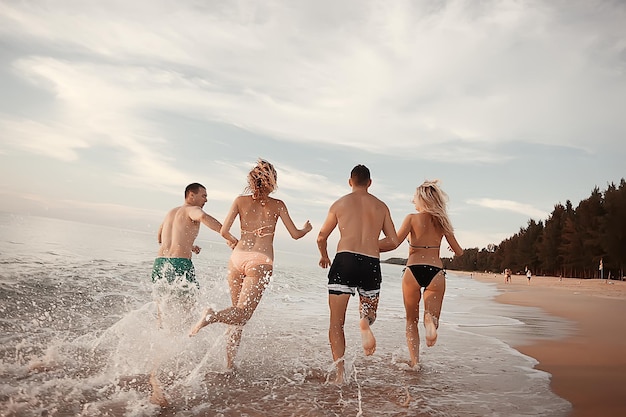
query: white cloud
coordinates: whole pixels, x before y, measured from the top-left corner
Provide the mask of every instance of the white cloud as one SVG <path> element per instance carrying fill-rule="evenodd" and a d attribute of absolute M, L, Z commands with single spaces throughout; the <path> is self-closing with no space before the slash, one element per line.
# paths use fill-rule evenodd
<path fill-rule="evenodd" d="M 516 140 L 587 146 L 590 134 L 597 126 L 623 137 L 624 125 L 614 123 L 626 92 L 616 80 L 621 50 L 617 36 L 626 35 L 615 23 L 608 5 L 601 17 L 611 20 L 605 32 L 597 32 L 584 20 L 563 21 L 558 7 L 540 2 L 499 1 L 482 4 L 459 0 L 438 4 L 406 2 L 351 4 L 355 10 L 327 10 L 327 4 L 311 5 L 274 2 L 261 4 L 245 1 L 216 6 L 191 6 L 167 1 L 143 3 L 108 2 L 106 7 L 73 2 L 71 15 L 62 8 L 3 6 L 5 32 L 67 46 L 102 61 L 64 66 L 72 83 L 59 82 L 63 74 L 39 70 L 40 75 L 55 82 L 59 99 L 131 111 L 143 106 L 155 106 L 243 127 L 257 133 L 294 141 L 320 141 L 391 153 L 407 148 L 460 140 L 468 143 Z M 463 160 L 499 161 L 499 155 L 465 152 Z M 90 121 L 94 130 L 113 121 L 107 112 Z M 576 2 L 569 13 L 585 15 L 586 5 Z M 431 150 L 419 155 L 441 161 L 441 155 Z M 138 115 L 128 116 L 124 123 L 137 124 Z M 599 112 L 598 101 L 612 104 Z"/>
<path fill-rule="evenodd" d="M 43 84 L 55 96 L 57 108 L 54 121 L 44 123 L 27 120 L 15 120 L 8 116 L 0 117 L 0 125 L 7 129 L 7 136 L 15 147 L 67 161 L 77 159 L 80 149 L 103 147 L 119 150 L 119 155 L 125 159 L 126 173 L 119 173 L 120 183 L 141 186 L 155 182 L 161 184 L 179 184 L 185 182 L 186 175 L 172 165 L 173 160 L 154 146 L 166 144 L 155 126 L 137 116 L 144 100 L 156 99 L 166 101 L 166 97 L 158 97 L 158 91 L 142 95 L 141 84 L 135 86 L 133 80 L 149 78 L 157 83 L 164 78 L 162 71 L 151 74 L 142 69 L 132 68 L 125 69 L 84 63 L 75 63 L 44 57 L 31 57 L 16 61 L 15 68 L 18 73 L 35 82 L 45 80 Z"/>
<path fill-rule="evenodd" d="M 578 162 L 594 168 L 592 181 L 614 180 L 626 130 L 622 113 L 626 105 L 625 63 L 626 7 L 623 2 L 576 0 L 563 2 L 501 0 L 397 1 L 282 1 L 180 2 L 171 0 L 101 1 L 60 0 L 53 2 L 28 1 L 0 2 L 0 40 L 11 47 L 0 50 L 0 62 L 14 73 L 0 73 L 0 88 L 7 86 L 17 99 L 6 93 L 0 108 L 1 154 L 10 156 L 15 149 L 73 163 L 88 155 L 98 173 L 106 173 L 108 189 L 101 188 L 113 202 L 120 187 L 134 187 L 179 194 L 181 185 L 197 179 L 208 187 L 210 201 L 228 202 L 245 187 L 245 176 L 251 165 L 237 162 L 249 158 L 250 149 L 228 153 L 230 126 L 242 128 L 251 142 L 260 137 L 303 143 L 340 144 L 376 154 L 397 155 L 420 162 L 415 169 L 441 172 L 464 187 L 487 178 L 491 187 L 512 187 L 528 197 L 527 188 L 535 181 L 545 187 L 541 193 L 567 198 L 578 183 L 570 174 Z M 310 155 L 279 159 L 283 149 L 271 147 L 280 176 L 278 197 L 316 212 L 349 190 L 345 182 L 313 167 L 307 173 L 298 163 Z M 520 216 L 547 217 L 530 198 L 523 203 L 483 199 L 472 203 L 497 210 L 517 226 Z M 191 125 L 225 134 L 207 147 L 201 132 L 185 138 L 186 144 L 209 150 L 192 161 L 180 160 L 178 128 Z M 393 180 L 374 183 L 386 198 L 410 210 L 406 173 L 392 173 Z M 519 183 L 514 178 L 503 185 L 493 169 L 496 163 L 519 170 L 520 158 L 539 150 L 541 158 L 531 159 L 539 165 Z M 85 165 L 75 163 L 62 174 L 71 176 Z M 546 181 L 533 178 L 548 172 L 563 173 Z M 472 163 L 471 170 L 460 172 L 453 163 Z M 331 163 L 342 162 L 343 155 L 328 155 Z"/>
<path fill-rule="evenodd" d="M 460 245 L 464 248 L 476 248 L 480 249 L 487 248 L 488 245 L 493 244 L 497 245 L 511 236 L 503 233 L 487 233 L 463 229 L 458 229 L 454 232 Z M 447 245 L 443 244 L 442 249 L 445 249 L 447 254 L 442 254 L 442 256 L 452 256 L 453 252 L 447 250 Z"/>
<path fill-rule="evenodd" d="M 500 211 L 507 211 L 522 214 L 534 219 L 541 220 L 546 219 L 550 214 L 527 204 L 509 200 L 503 200 L 484 198 L 480 199 L 471 199 L 466 201 L 467 204 L 474 205 Z"/>
<path fill-rule="evenodd" d="M 16 118 L 10 116 L 6 116 L 0 119 L 0 128 L 5 146 L 22 149 L 29 152 L 50 157 L 64 161 L 72 161 L 78 158 L 78 150 L 88 147 L 88 144 L 83 140 L 71 126 L 60 124 L 54 121 L 44 123 L 29 119 Z"/>

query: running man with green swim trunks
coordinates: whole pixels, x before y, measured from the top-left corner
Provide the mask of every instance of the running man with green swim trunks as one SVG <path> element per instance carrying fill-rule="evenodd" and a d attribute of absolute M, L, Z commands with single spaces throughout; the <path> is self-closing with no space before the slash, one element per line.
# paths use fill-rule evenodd
<path fill-rule="evenodd" d="M 166 215 L 158 231 L 158 241 L 160 245 L 157 257 L 154 262 L 152 274 L 152 281 L 156 283 L 165 278 L 169 284 L 178 283 L 187 288 L 189 283 L 198 287 L 193 264 L 191 260 L 192 253 L 200 254 L 201 248 L 193 244 L 199 232 L 200 222 L 219 234 L 222 225 L 219 221 L 202 210 L 207 200 L 207 192 L 205 187 L 198 183 L 192 183 L 185 188 L 185 203 L 181 206 L 171 209 Z M 232 248 L 238 241 L 232 234 L 226 238 Z"/>
<path fill-rule="evenodd" d="M 192 183 L 185 188 L 185 201 L 183 205 L 172 209 L 167 213 L 158 231 L 158 241 L 160 245 L 158 255 L 153 264 L 152 280 L 160 290 L 169 287 L 176 292 L 191 293 L 199 288 L 191 258 L 193 253 L 199 254 L 201 248 L 194 243 L 199 233 L 201 223 L 219 234 L 222 226 L 218 220 L 203 211 L 203 207 L 207 201 L 207 189 L 199 183 Z M 153 370 L 150 379 L 153 391 L 150 401 L 161 406 L 167 406 L 167 402 L 156 377 L 156 370 Z M 225 238 L 232 249 L 238 241 L 230 232 Z M 159 297 L 157 297 L 157 310 L 159 326 L 162 322 L 162 310 Z"/>

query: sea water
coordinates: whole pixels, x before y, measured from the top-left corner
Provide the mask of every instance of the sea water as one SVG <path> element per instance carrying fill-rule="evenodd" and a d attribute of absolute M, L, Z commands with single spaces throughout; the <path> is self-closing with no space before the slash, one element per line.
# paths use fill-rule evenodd
<path fill-rule="evenodd" d="M 328 312 L 325 271 L 317 266 L 317 247 L 304 242 L 300 254 L 276 252 L 274 277 L 253 317 L 245 327 L 234 372 L 227 372 L 225 365 L 226 326 L 218 323 L 205 327 L 192 339 L 187 332 L 205 306 L 221 309 L 231 304 L 226 278 L 229 250 L 223 242 L 198 241 L 203 251 L 194 258 L 200 289 L 190 311 L 170 309 L 159 328 L 150 271 L 157 249 L 154 234 L 144 233 L 52 219 L 0 213 L 0 416 L 466 416 L 566 416 L 572 405 L 549 390 L 550 374 L 532 368 L 538 362 L 512 349 L 510 345 L 538 338 L 562 337 L 572 330 L 571 324 L 547 315 L 537 309 L 495 304 L 496 287 L 449 271 L 437 344 L 427 349 L 421 325 L 420 371 L 408 368 L 401 286 L 402 266 L 382 264 L 383 282 L 378 318 L 373 327 L 378 343 L 376 354 L 366 358 L 362 352 L 358 322 L 357 298 L 351 299 L 346 320 L 346 383 L 339 385 L 332 384 L 333 369 L 328 337 Z M 163 410 L 148 401 L 151 393 L 148 375 L 156 373 L 170 406 Z"/>

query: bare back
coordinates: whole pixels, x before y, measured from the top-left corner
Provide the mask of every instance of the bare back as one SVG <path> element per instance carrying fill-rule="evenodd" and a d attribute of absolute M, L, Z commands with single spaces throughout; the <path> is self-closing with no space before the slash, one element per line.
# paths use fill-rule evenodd
<path fill-rule="evenodd" d="M 192 220 L 190 213 L 191 210 L 197 210 L 200 208 L 193 206 L 184 205 L 173 209 L 167 213 L 159 231 L 159 239 L 160 247 L 158 253 L 158 257 L 179 258 L 184 258 L 191 259 L 193 244 L 199 232 L 200 222 Z"/>
<path fill-rule="evenodd" d="M 399 238 L 403 239 L 408 236 L 409 246 L 409 256 L 407 260 L 407 265 L 422 264 L 432 265 L 442 267 L 442 262 L 440 256 L 440 247 L 443 236 L 456 254 L 464 253 L 453 234 L 446 235 L 441 226 L 431 214 L 427 213 L 414 213 L 408 215 L 405 219 L 398 233 Z"/>
<path fill-rule="evenodd" d="M 277 222 L 282 205 L 280 201 L 269 197 L 262 203 L 255 200 L 250 196 L 241 196 L 236 200 L 237 208 L 237 213 L 240 219 L 241 237 L 235 249 L 236 250 L 252 251 L 262 253 L 273 259 L 273 242 Z"/>
<path fill-rule="evenodd" d="M 340 239 L 337 246 L 337 252 L 348 251 L 362 254 L 378 258 L 380 254 L 378 242 L 382 231 L 388 236 L 392 229 L 395 234 L 388 208 L 382 201 L 367 192 L 357 192 L 348 194 L 336 201 L 330 208 L 330 213 L 336 217 L 337 225 L 340 232 Z"/>
<path fill-rule="evenodd" d="M 224 222 L 221 234 L 228 233 L 236 217 L 239 216 L 241 229 L 241 237 L 234 250 L 239 251 L 258 252 L 264 254 L 272 259 L 274 258 L 273 247 L 274 236 L 278 219 L 281 219 L 292 238 L 299 239 L 311 230 L 311 226 L 308 220 L 303 229 L 298 229 L 295 225 L 289 214 L 285 203 L 281 200 L 266 196 L 261 201 L 253 199 L 251 195 L 244 195 L 236 198 Z"/>

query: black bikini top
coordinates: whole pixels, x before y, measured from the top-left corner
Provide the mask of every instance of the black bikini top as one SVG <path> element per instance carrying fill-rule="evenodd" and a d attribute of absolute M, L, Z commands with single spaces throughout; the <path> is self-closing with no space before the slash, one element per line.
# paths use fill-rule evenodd
<path fill-rule="evenodd" d="M 407 240 L 408 245 L 413 248 L 426 249 L 439 249 L 440 247 L 439 245 L 435 246 L 421 245 L 413 245 Z"/>

